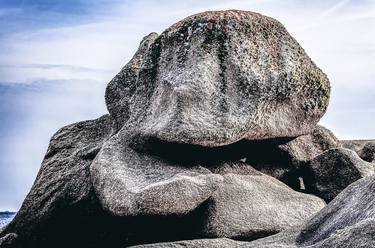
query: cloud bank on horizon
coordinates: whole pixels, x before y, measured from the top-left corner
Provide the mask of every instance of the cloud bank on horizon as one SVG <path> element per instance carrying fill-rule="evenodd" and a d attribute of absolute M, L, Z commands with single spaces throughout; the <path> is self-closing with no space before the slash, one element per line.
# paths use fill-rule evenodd
<path fill-rule="evenodd" d="M 82 0 L 1 0 L 0 8 L 0 113 L 2 117 L 0 127 L 0 210 L 17 210 L 31 186 L 39 168 L 50 138 L 57 129 L 70 123 L 98 117 L 106 112 L 104 101 L 104 91 L 106 83 L 121 69 L 134 53 L 141 39 L 150 32 L 161 32 L 173 23 L 189 15 L 208 10 L 240 9 L 258 12 L 275 18 L 282 22 L 317 64 L 330 78 L 332 86 L 331 104 L 321 123 L 331 129 L 341 139 L 375 138 L 375 85 L 373 81 L 375 77 L 375 34 L 372 30 L 375 25 L 375 2 L 370 0 L 351 1 L 347 0 L 338 1 L 258 0 L 209 0 L 204 2 L 195 0 L 182 1 L 164 0 L 160 1 L 142 0 L 137 1 L 103 0 L 86 1 Z"/>

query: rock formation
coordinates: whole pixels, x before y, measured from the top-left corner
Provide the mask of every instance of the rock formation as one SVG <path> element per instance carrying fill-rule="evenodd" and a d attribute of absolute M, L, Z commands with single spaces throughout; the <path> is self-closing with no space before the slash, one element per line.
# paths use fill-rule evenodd
<path fill-rule="evenodd" d="M 362 231 L 374 226 L 373 193 L 373 150 L 370 146 L 356 151 L 362 156 L 342 147 L 342 143 L 327 128 L 316 125 L 327 109 L 330 91 L 328 78 L 310 59 L 298 43 L 277 20 L 255 13 L 233 10 L 200 13 L 187 18 L 173 25 L 161 34 L 152 33 L 144 38 L 134 56 L 107 86 L 105 98 L 109 114 L 95 120 L 81 122 L 62 128 L 52 138 L 37 179 L 14 220 L 0 232 L 0 247 L 115 247 L 125 247 L 135 245 L 139 247 L 275 247 L 279 246 L 294 247 L 309 245 L 323 247 L 322 243 L 340 247 L 363 240 L 364 247 L 372 247 L 372 230 Z"/>
<path fill-rule="evenodd" d="M 167 243 L 163 243 L 134 246 L 138 248 L 161 248 L 198 247 L 207 248 L 222 247 L 271 248 L 279 247 L 286 248 L 297 248 L 301 247 L 318 248 L 349 248 L 358 247 L 369 248 L 375 246 L 375 176 L 371 176 L 357 181 L 348 187 L 342 192 L 331 202 L 317 214 L 307 222 L 294 227 L 275 235 L 249 242 L 232 241 L 224 238 L 207 240 L 208 239 L 202 239 L 187 241 Z"/>

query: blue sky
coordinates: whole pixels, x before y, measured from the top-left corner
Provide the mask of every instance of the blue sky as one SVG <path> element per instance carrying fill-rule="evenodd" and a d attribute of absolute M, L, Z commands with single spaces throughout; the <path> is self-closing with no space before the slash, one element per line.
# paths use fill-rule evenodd
<path fill-rule="evenodd" d="M 334 131 L 340 139 L 375 138 L 375 86 L 374 82 L 375 74 L 375 1 L 323 0 L 319 1 L 287 0 L 283 1 L 273 0 L 210 0 L 206 1 L 192 0 L 185 1 L 165 0 L 158 1 L 144 0 L 131 1 L 101 0 L 83 1 L 75 0 L 0 0 L 0 195 L 0 210 L 17 210 L 32 185 L 51 136 L 58 128 L 73 122 L 97 117 L 105 113 L 104 96 L 105 85 L 125 64 L 131 57 L 143 36 L 153 31 L 160 32 L 175 22 L 189 15 L 206 10 L 237 9 L 256 11 L 280 20 L 305 49 L 312 59 L 327 73 L 332 85 L 332 95 L 329 110 L 320 123 Z"/>

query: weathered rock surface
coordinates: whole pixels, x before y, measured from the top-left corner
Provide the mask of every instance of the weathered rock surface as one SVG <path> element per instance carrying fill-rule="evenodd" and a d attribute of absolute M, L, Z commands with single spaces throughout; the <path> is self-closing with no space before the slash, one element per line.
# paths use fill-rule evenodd
<path fill-rule="evenodd" d="M 223 238 L 220 238 L 216 239 L 201 239 L 191 240 L 172 242 L 163 243 L 159 243 L 143 245 L 131 246 L 133 248 L 185 248 L 189 247 L 193 248 L 229 248 L 244 247 L 247 243 L 248 242 L 243 242 L 231 240 L 232 239 Z"/>
<path fill-rule="evenodd" d="M 271 18 L 251 12 L 233 11 L 206 12 L 189 17 L 175 24 L 166 30 L 159 36 L 152 34 L 144 41 L 135 57 L 108 86 L 106 96 L 109 112 L 121 124 L 125 119 L 127 124 L 135 127 L 134 133 L 143 137 L 151 137 L 170 142 L 216 146 L 232 143 L 242 139 L 256 140 L 269 138 L 294 137 L 308 133 L 313 130 L 316 124 L 327 108 L 330 89 L 329 82 L 326 76 L 310 59 L 299 45 L 279 22 Z M 117 109 L 118 102 L 122 106 Z"/>
<path fill-rule="evenodd" d="M 60 216 L 62 212 L 70 210 L 74 206 L 73 211 L 79 212 L 80 206 L 85 204 L 90 198 L 93 192 L 92 185 L 89 173 L 89 166 L 104 142 L 109 136 L 111 132 L 111 120 L 107 114 L 99 119 L 81 122 L 67 126 L 59 130 L 52 138 L 38 175 L 30 192 L 27 196 L 20 210 L 17 214 L 14 219 L 2 232 L 2 234 L 15 233 L 18 235 L 19 242 L 24 245 L 23 240 L 30 246 L 38 246 L 37 244 L 27 243 L 37 239 L 40 243 L 45 237 L 37 236 L 49 232 L 47 223 L 58 216 Z M 69 213 L 73 216 L 73 212 Z"/>
<path fill-rule="evenodd" d="M 306 247 L 319 248 L 328 247 L 337 248 L 341 247 L 346 248 L 358 247 L 367 248 L 374 247 L 375 243 L 375 196 L 375 177 L 371 176 L 360 180 L 352 184 L 342 192 L 320 212 L 298 230 L 291 230 L 266 238 L 252 242 L 245 247 Z"/>
<path fill-rule="evenodd" d="M 342 140 L 340 141 L 343 147 L 349 149 L 353 150 L 357 152 L 363 148 L 368 142 L 374 142 L 375 140 Z"/>
<path fill-rule="evenodd" d="M 14 245 L 17 239 L 18 235 L 14 233 L 9 233 L 4 236 L 0 238 L 0 247 L 4 248 L 11 247 L 12 247 L 13 243 Z"/>
<path fill-rule="evenodd" d="M 258 144 L 254 147 L 248 148 L 252 150 L 246 155 L 247 160 L 246 161 L 259 171 L 272 176 L 280 180 L 296 190 L 304 191 L 305 189 L 304 181 L 306 176 L 304 169 L 307 163 L 311 160 L 325 151 L 334 148 L 341 148 L 342 146 L 340 142 L 330 130 L 322 126 L 318 125 L 310 134 L 300 136 L 290 141 L 280 144 L 270 142 L 267 144 L 262 146 Z"/>
<path fill-rule="evenodd" d="M 233 173 L 228 169 L 222 170 L 224 179 L 223 183 L 213 194 L 210 199 L 208 210 L 208 216 L 205 224 L 204 233 L 206 237 L 225 237 L 246 240 L 251 240 L 277 233 L 291 227 L 302 223 L 316 213 L 325 206 L 324 201 L 317 197 L 310 195 L 297 192 L 287 186 L 274 178 L 258 172 L 256 170 L 249 172 L 248 165 L 244 164 L 235 166 Z M 240 166 L 244 167 L 241 172 Z"/>
<path fill-rule="evenodd" d="M 371 142 L 366 143 L 362 149 L 358 151 L 358 155 L 364 160 L 368 162 L 375 162 L 375 141 Z"/>
<path fill-rule="evenodd" d="M 375 176 L 360 179 L 351 185 L 341 193 L 316 215 L 304 224 L 290 229 L 269 237 L 260 239 L 250 242 L 242 242 L 225 239 L 192 240 L 136 246 L 137 248 L 146 247 L 158 248 L 177 247 L 236 247 L 259 248 L 297 248 L 301 247 L 318 248 L 324 248 L 328 247 L 333 248 L 370 248 L 375 246 Z"/>
<path fill-rule="evenodd" d="M 326 128 L 322 126 L 318 125 L 312 132 L 311 134 L 300 136 L 289 142 L 283 145 L 279 146 L 281 150 L 285 152 L 290 158 L 291 163 L 296 167 L 299 167 L 300 165 L 309 161 L 325 151 L 334 148 L 340 148 L 341 146 L 340 142 L 337 138 L 331 131 Z"/>
<path fill-rule="evenodd" d="M 350 184 L 364 177 L 370 176 L 374 174 L 374 168 L 372 164 L 362 160 L 354 151 L 344 148 L 339 149 L 331 149 L 314 158 L 309 164 L 306 173 L 308 176 L 305 181 L 306 187 L 308 187 L 310 191 L 319 196 L 328 202 L 332 200 L 333 198 Z"/>
<path fill-rule="evenodd" d="M 284 184 L 271 177 L 258 172 L 245 163 L 224 164 L 205 166 L 182 166 L 158 157 L 136 151 L 129 147 L 124 141 L 115 136 L 107 141 L 91 166 L 91 174 L 93 183 L 103 207 L 115 216 L 158 215 L 182 215 L 190 212 L 206 201 L 207 209 L 207 216 L 202 220 L 206 220 L 202 230 L 203 235 L 207 237 L 230 237 L 243 238 L 249 240 L 276 233 L 289 227 L 301 223 L 325 206 L 325 202 L 314 196 L 300 193 L 293 190 Z"/>
<path fill-rule="evenodd" d="M 109 83 L 106 90 L 105 95 L 106 104 L 107 108 L 115 122 L 117 130 L 121 128 L 128 119 L 130 115 L 131 108 L 130 100 L 132 96 L 135 92 L 137 85 L 137 80 L 139 72 L 143 64 L 145 57 L 148 52 L 150 46 L 155 40 L 159 35 L 156 33 L 152 33 L 147 36 L 143 38 L 136 53 L 133 57 L 122 69 Z"/>
<path fill-rule="evenodd" d="M 172 215 L 175 214 L 185 214 L 193 210 L 210 197 L 217 188 L 223 179 L 222 176 L 212 173 L 207 169 L 200 166 L 186 167 L 174 163 L 170 163 L 159 158 L 145 154 L 139 153 L 130 148 L 124 139 L 119 136 L 115 136 L 105 144 L 93 163 L 91 167 L 91 175 L 94 186 L 104 208 L 117 216 L 131 216 L 145 214 Z"/>

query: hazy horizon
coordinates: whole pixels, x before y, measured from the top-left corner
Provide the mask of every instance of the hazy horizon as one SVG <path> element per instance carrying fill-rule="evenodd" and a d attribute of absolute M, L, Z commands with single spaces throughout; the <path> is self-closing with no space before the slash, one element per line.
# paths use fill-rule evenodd
<path fill-rule="evenodd" d="M 17 211 L 35 179 L 52 134 L 63 126 L 71 123 L 99 117 L 107 112 L 104 101 L 104 91 L 106 85 L 134 54 L 142 38 L 152 32 L 160 33 L 166 28 L 181 19 L 195 13 L 210 10 L 239 9 L 253 11 L 272 17 L 280 21 L 297 40 L 316 64 L 327 74 L 331 82 L 332 90 L 329 108 L 320 123 L 330 129 L 341 139 L 375 139 L 375 109 L 374 105 L 375 85 L 373 81 L 375 77 L 375 33 L 371 31 L 375 25 L 375 1 L 299 1 L 295 0 L 279 1 L 274 0 L 234 1 L 188 1 L 178 2 L 170 0 L 159 1 L 141 0 L 136 2 L 113 0 L 108 1 L 100 0 L 89 1 L 58 0 L 53 2 L 45 0 L 30 1 L 2 0 L 0 4 L 0 74 L 0 113 L 2 117 L 0 127 L 0 211 Z"/>

